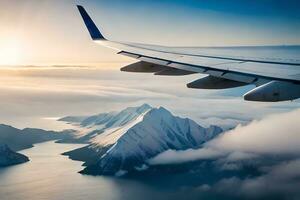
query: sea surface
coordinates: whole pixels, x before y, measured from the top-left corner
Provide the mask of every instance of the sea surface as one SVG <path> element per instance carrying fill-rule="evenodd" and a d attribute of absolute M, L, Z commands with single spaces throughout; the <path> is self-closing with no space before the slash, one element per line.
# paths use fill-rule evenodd
<path fill-rule="evenodd" d="M 82 162 L 74 161 L 65 156 L 62 156 L 61 153 L 77 148 L 82 147 L 82 145 L 72 144 L 58 144 L 53 141 L 35 145 L 35 147 L 19 152 L 26 155 L 30 158 L 30 162 L 23 164 L 5 168 L 0 168 L 0 200 L 80 200 L 84 199 L 89 200 L 138 200 L 182 199 L 182 196 L 187 196 L 184 191 L 178 193 L 178 190 L 167 189 L 161 186 L 159 182 L 153 185 L 144 183 L 140 181 L 112 177 L 92 176 L 83 175 L 76 173 L 82 169 Z"/>

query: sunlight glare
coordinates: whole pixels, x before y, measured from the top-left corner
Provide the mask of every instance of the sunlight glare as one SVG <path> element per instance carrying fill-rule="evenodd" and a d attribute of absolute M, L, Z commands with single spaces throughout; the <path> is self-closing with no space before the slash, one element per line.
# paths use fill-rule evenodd
<path fill-rule="evenodd" d="M 20 41 L 14 38 L 12 39 L 7 39 L 0 41 L 0 65 L 11 65 L 20 64 L 21 60 L 21 45 Z"/>

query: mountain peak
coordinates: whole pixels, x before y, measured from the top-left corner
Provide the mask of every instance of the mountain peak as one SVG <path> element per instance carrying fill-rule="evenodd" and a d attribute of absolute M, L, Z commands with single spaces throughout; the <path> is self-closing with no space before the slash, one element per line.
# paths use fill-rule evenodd
<path fill-rule="evenodd" d="M 170 111 L 163 107 L 159 107 L 157 110 L 160 112 L 167 113 L 171 115 L 173 114 L 170 112 Z"/>
<path fill-rule="evenodd" d="M 153 108 L 144 116 L 144 120 L 146 121 L 150 121 L 154 122 L 155 121 L 159 121 L 163 119 L 164 120 L 172 120 L 173 116 L 174 117 L 170 111 L 163 107 L 158 107 L 160 108 Z"/>
<path fill-rule="evenodd" d="M 144 112 L 149 110 L 153 108 L 148 104 L 144 103 L 146 104 L 144 104 L 140 106 L 132 107 L 128 107 L 120 112 L 120 113 L 125 112 L 133 112 L 140 113 L 144 113 Z"/>
<path fill-rule="evenodd" d="M 90 143 L 89 151 L 93 150 L 97 154 L 94 162 L 85 169 L 82 173 L 109 174 L 114 174 L 121 170 L 129 171 L 144 164 L 149 159 L 157 155 L 162 152 L 170 149 L 183 150 L 191 148 L 198 148 L 204 143 L 221 133 L 222 129 L 218 127 L 206 128 L 202 127 L 192 120 L 187 118 L 182 118 L 173 115 L 170 111 L 163 107 L 153 107 L 146 103 L 139 106 L 133 107 L 128 107 L 118 112 L 104 113 L 92 116 L 84 120 L 80 127 L 84 130 L 81 138 Z"/>
<path fill-rule="evenodd" d="M 105 124 L 106 123 L 110 120 L 116 116 L 130 117 L 131 116 L 142 114 L 148 111 L 153 108 L 149 105 L 150 104 L 145 103 L 140 106 L 130 107 L 128 107 L 120 111 L 115 111 L 103 113 L 98 114 L 90 116 L 69 116 L 61 118 L 57 121 L 63 121 L 65 122 L 74 124 L 78 124 L 84 127 L 88 126 Z"/>
<path fill-rule="evenodd" d="M 139 107 L 142 109 L 151 109 L 153 107 L 146 103 L 143 104 Z"/>
<path fill-rule="evenodd" d="M 144 164 L 146 160 L 150 159 L 160 153 L 169 149 L 183 150 L 191 148 L 197 148 L 206 142 L 222 132 L 222 128 L 206 128 L 202 127 L 192 120 L 187 118 L 182 118 L 175 116 L 169 111 L 162 107 L 149 109 L 148 110 L 123 126 L 113 130 L 104 132 L 93 140 L 92 144 L 96 151 L 105 147 L 109 147 L 106 153 L 102 154 L 95 165 L 88 166 L 82 173 L 109 174 L 114 174 L 119 170 L 129 171 Z M 135 107 L 136 110 L 150 107 L 146 104 L 139 107 Z M 134 107 L 126 109 L 132 110 Z"/>

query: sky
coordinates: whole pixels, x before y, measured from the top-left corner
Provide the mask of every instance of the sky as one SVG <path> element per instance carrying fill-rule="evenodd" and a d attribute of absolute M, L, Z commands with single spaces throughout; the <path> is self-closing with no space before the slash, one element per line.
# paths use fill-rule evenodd
<path fill-rule="evenodd" d="M 0 4 L 0 64 L 44 65 L 53 64 L 79 64 L 120 63 L 132 62 L 131 60 L 114 54 L 111 50 L 98 46 L 91 41 L 79 15 L 75 5 L 80 4 L 84 5 L 99 27 L 107 37 L 113 40 L 176 46 L 210 46 L 263 45 L 291 45 L 300 44 L 300 10 L 299 1 L 295 0 L 259 0 L 245 1 L 232 0 L 224 1 L 208 0 L 198 1 L 194 0 L 180 1 L 165 0 L 161 1 L 133 0 L 124 1 L 116 0 L 107 1 L 95 0 L 76 1 L 70 0 L 55 1 L 51 0 L 12 0 L 8 1 L 2 0 Z"/>

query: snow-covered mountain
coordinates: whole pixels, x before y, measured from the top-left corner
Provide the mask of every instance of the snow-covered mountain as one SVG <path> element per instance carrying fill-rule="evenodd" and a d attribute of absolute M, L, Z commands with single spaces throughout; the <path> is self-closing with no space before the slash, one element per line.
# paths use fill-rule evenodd
<path fill-rule="evenodd" d="M 90 137 L 90 146 L 75 152 L 77 156 L 84 152 L 90 154 L 90 151 L 94 151 L 93 162 L 89 162 L 86 168 L 81 172 L 86 174 L 103 175 L 119 175 L 131 170 L 138 170 L 145 167 L 147 160 L 168 149 L 182 150 L 190 148 L 198 148 L 204 143 L 222 132 L 222 129 L 216 126 L 211 126 L 207 128 L 202 127 L 192 120 L 187 118 L 174 117 L 169 111 L 163 108 L 153 108 L 146 104 L 139 107 L 128 108 L 118 113 L 115 112 L 97 115 L 84 119 L 80 124 L 81 127 L 87 127 L 90 129 L 102 127 L 102 133 L 94 133 L 93 137 Z"/>
<path fill-rule="evenodd" d="M 102 137 L 104 136 L 113 134 L 115 138 L 113 141 L 105 141 L 107 144 L 105 145 L 113 144 L 123 132 L 132 126 L 140 121 L 142 116 L 153 108 L 147 104 L 143 104 L 142 106 L 136 107 L 129 107 L 119 112 L 115 112 L 103 113 L 87 117 L 77 116 L 70 116 L 59 119 L 59 121 L 63 121 L 77 126 L 77 132 L 75 142 L 80 142 L 95 143 L 92 141 L 99 141 L 99 143 L 104 142 L 106 137 Z"/>
<path fill-rule="evenodd" d="M 21 154 L 15 152 L 8 148 L 10 147 L 6 146 L 8 145 L 0 144 L 0 167 L 5 167 L 7 166 L 19 164 L 29 161 L 29 159 L 25 156 Z"/>

